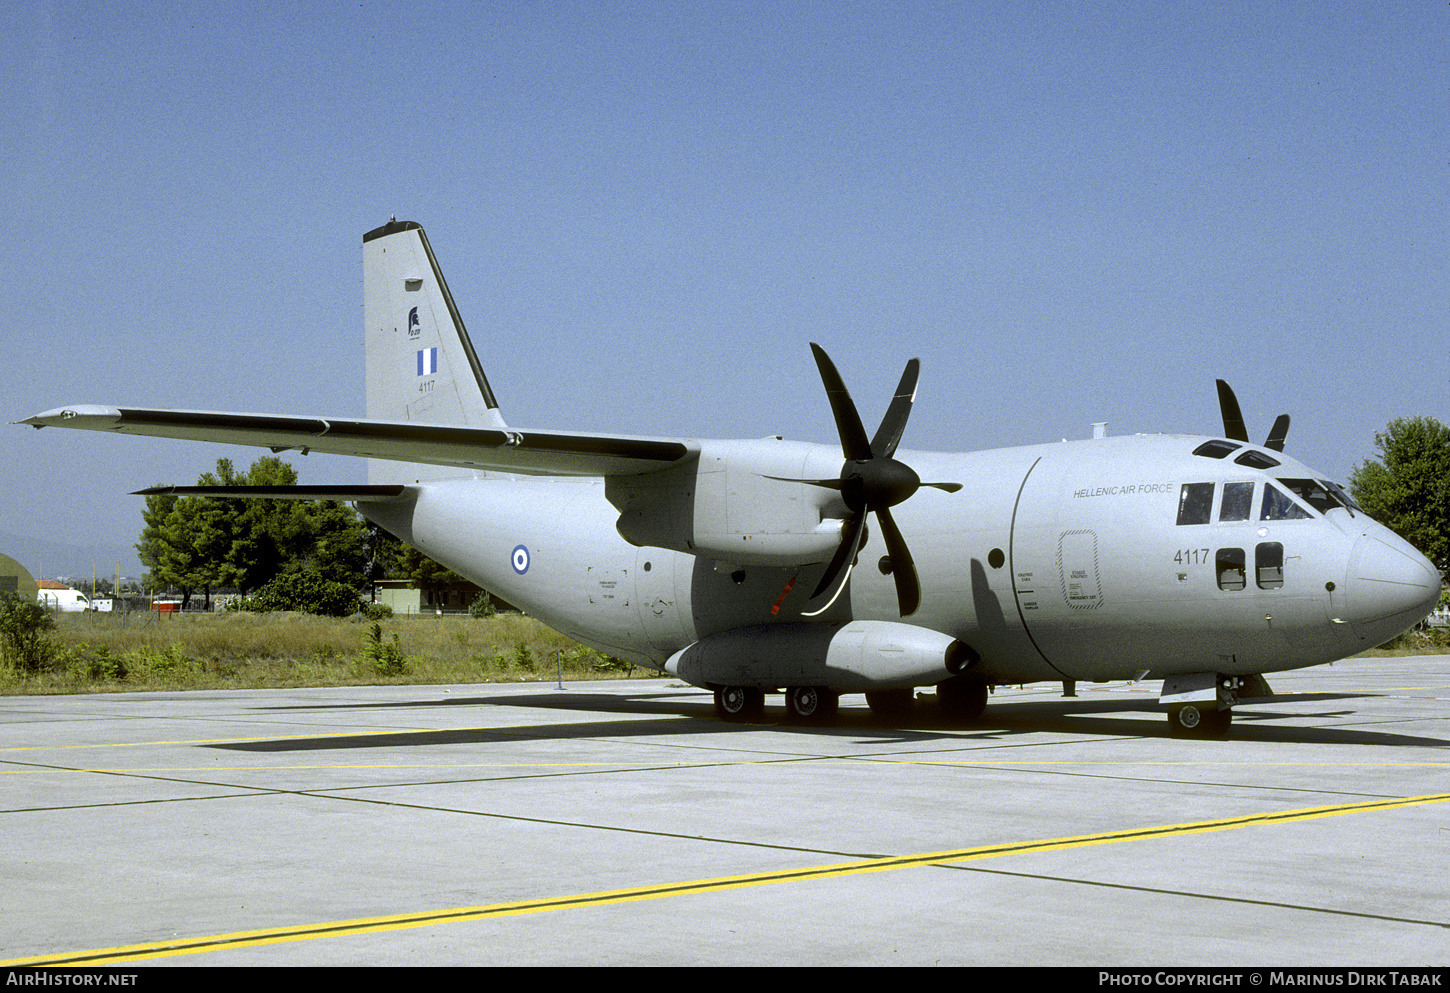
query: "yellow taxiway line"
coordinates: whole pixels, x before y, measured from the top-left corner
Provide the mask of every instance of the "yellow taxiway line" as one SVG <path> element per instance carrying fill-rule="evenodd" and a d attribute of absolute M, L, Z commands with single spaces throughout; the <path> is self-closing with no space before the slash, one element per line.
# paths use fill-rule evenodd
<path fill-rule="evenodd" d="M 1245 815 L 1236 817 L 1059 838 L 965 848 L 929 853 L 857 860 L 851 862 L 477 906 L 271 928 L 68 953 L 43 955 L 0 961 L 0 966 L 76 967 L 110 965 L 141 960 L 334 937 L 663 898 L 766 885 L 995 858 L 1006 856 L 1280 824 L 1450 801 L 1450 794 L 1433 794 Z"/>

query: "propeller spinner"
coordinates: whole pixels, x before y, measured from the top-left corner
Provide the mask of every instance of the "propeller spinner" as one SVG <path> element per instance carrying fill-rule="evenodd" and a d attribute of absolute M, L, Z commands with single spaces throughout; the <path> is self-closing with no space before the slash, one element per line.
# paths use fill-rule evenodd
<path fill-rule="evenodd" d="M 962 488 L 958 483 L 922 483 L 916 471 L 893 457 L 910 415 L 920 369 L 918 358 L 909 359 L 887 412 L 873 437 L 868 441 L 856 407 L 834 363 L 818 344 L 810 343 L 834 415 L 845 458 L 838 480 L 810 481 L 817 485 L 839 489 L 850 514 L 842 526 L 842 541 L 810 599 L 816 599 L 829 590 L 835 589 L 825 606 L 804 616 L 814 616 L 827 610 L 841 594 L 865 536 L 866 514 L 875 512 L 891 563 L 902 617 L 909 616 L 919 608 L 921 595 L 918 576 L 910 551 L 889 510 L 912 496 L 923 484 L 954 493 Z"/>

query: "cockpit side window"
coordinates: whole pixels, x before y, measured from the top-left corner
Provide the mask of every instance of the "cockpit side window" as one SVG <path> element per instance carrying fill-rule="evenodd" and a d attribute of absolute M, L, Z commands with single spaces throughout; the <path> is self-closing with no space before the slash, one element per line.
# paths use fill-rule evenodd
<path fill-rule="evenodd" d="M 1251 516 L 1254 486 L 1254 482 L 1229 482 L 1224 484 L 1219 518 L 1220 522 L 1248 521 Z"/>
<path fill-rule="evenodd" d="M 1182 483 L 1177 521 L 1177 525 L 1208 524 L 1212 515 L 1214 483 Z"/>
<path fill-rule="evenodd" d="M 1261 507 L 1260 521 L 1275 521 L 1313 518 L 1313 515 L 1295 503 L 1283 492 L 1271 484 L 1265 484 L 1265 491 Z"/>

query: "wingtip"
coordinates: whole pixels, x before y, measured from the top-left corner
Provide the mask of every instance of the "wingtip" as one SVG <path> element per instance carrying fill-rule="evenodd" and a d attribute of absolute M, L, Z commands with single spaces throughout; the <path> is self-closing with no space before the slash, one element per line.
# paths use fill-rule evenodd
<path fill-rule="evenodd" d="M 120 418 L 121 413 L 117 408 L 101 405 L 71 405 L 47 410 L 15 423 L 30 425 L 37 428 L 62 425 L 69 421 L 73 421 L 79 418 L 102 418 L 114 420 Z"/>

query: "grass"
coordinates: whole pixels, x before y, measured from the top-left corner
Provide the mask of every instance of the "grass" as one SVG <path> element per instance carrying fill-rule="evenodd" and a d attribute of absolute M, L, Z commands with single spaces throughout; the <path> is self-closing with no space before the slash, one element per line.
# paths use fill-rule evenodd
<path fill-rule="evenodd" d="M 1426 655 L 1450 654 L 1450 630 L 1442 628 L 1431 628 L 1422 630 L 1411 630 L 1382 645 L 1359 654 L 1355 658 L 1400 657 Z"/>
<path fill-rule="evenodd" d="M 358 618 L 339 619 L 289 613 L 233 613 L 144 616 L 96 614 L 60 614 L 48 665 L 36 673 L 22 673 L 0 662 L 0 694 L 8 695 L 192 689 L 224 689 L 354 685 L 553 681 L 558 657 L 564 678 L 573 680 L 652 675 L 578 644 L 529 617 L 508 613 L 485 619 L 456 615 L 393 618 L 377 623 Z"/>
<path fill-rule="evenodd" d="M 21 673 L 0 659 L 0 695 L 16 695 L 157 690 L 268 688 L 318 686 L 553 681 L 558 657 L 563 678 L 574 680 L 653 675 L 652 670 L 636 669 L 579 644 L 530 618 L 513 613 L 478 619 L 462 615 L 399 617 L 376 623 L 358 617 L 339 619 L 289 613 L 235 613 L 178 615 L 59 614 L 49 665 L 36 673 Z M 1409 632 L 1356 658 L 1450 653 L 1450 632 L 1439 630 Z"/>

